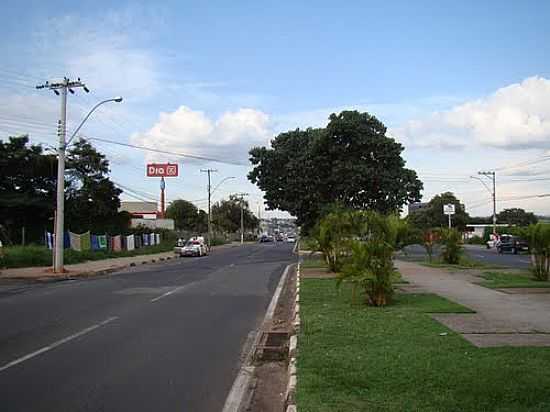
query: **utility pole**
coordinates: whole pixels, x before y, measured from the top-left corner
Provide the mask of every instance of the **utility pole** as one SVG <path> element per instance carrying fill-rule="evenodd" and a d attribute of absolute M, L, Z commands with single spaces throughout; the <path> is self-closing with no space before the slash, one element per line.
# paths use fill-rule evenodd
<path fill-rule="evenodd" d="M 215 173 L 218 171 L 215 169 L 201 169 L 201 172 L 204 172 L 208 174 L 208 183 L 207 187 L 208 195 L 208 238 L 207 240 L 209 250 L 211 247 L 212 230 L 211 223 L 212 222 L 211 217 L 211 173 Z"/>
<path fill-rule="evenodd" d="M 493 180 L 492 181 L 493 185 L 492 189 L 493 211 L 493 235 L 496 235 L 496 176 L 495 171 L 479 171 L 478 174 L 486 177 Z"/>
<path fill-rule="evenodd" d="M 61 95 L 61 112 L 58 124 L 57 134 L 59 138 L 57 151 L 58 157 L 57 189 L 56 204 L 55 245 L 54 272 L 59 273 L 64 272 L 63 262 L 64 244 L 64 185 L 66 138 L 67 98 L 67 90 L 72 94 L 75 93 L 73 89 L 81 87 L 87 92 L 89 92 L 85 84 L 80 81 L 80 77 L 77 81 L 72 81 L 65 77 L 62 82 L 52 83 L 46 82 L 45 84 L 36 86 L 37 89 L 47 89 L 51 90 L 57 95 Z"/>
<path fill-rule="evenodd" d="M 240 201 L 241 213 L 241 230 L 240 228 L 241 234 L 241 245 L 244 244 L 244 197 L 250 195 L 247 193 L 238 193 L 234 195 L 238 197 L 239 197 Z"/>

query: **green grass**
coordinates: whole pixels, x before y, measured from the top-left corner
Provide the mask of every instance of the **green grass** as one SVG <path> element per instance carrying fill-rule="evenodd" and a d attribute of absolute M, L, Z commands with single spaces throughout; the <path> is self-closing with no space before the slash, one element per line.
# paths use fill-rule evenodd
<path fill-rule="evenodd" d="M 434 295 L 397 295 L 395 304 L 385 308 L 375 308 L 350 304 L 350 291 L 343 289 L 338 293 L 333 279 L 303 279 L 301 286 L 301 302 L 302 330 L 299 337 L 297 402 L 299 411 L 309 412 L 408 411 L 438 412 L 449 411 L 550 411 L 550 350 L 546 348 L 476 348 L 457 334 L 429 317 L 428 312 L 464 312 L 469 310 Z"/>
<path fill-rule="evenodd" d="M 421 262 L 419 263 L 428 267 L 442 268 L 465 269 L 463 270 L 472 269 L 501 269 L 502 267 L 497 265 L 480 262 L 472 259 L 466 256 L 461 256 L 459 264 L 448 264 L 444 262 L 439 258 L 434 258 L 431 262 L 427 261 Z"/>
<path fill-rule="evenodd" d="M 301 264 L 301 268 L 310 268 L 314 269 L 321 268 L 327 268 L 327 265 L 325 260 L 321 258 L 312 258 L 314 257 L 308 258 L 307 257 L 302 260 Z"/>
<path fill-rule="evenodd" d="M 485 280 L 478 283 L 479 285 L 490 288 L 550 288 L 550 281 L 538 281 L 532 278 L 532 276 L 527 272 L 519 274 L 500 272 L 494 272 L 485 272 L 481 275 Z"/>
<path fill-rule="evenodd" d="M 38 246 L 33 245 L 29 246 L 16 246 L 3 248 L 4 256 L 0 258 L 0 267 L 9 268 L 14 268 L 40 266 L 50 266 L 52 263 L 52 252 L 43 246 Z M 94 251 L 90 250 L 78 252 L 71 249 L 65 249 L 64 258 L 64 264 L 70 264 L 81 263 L 87 261 L 102 260 L 112 258 L 152 254 L 170 251 L 174 246 L 173 240 L 167 240 L 158 245 L 150 246 L 130 251 L 111 252 L 102 250 L 98 251 Z"/>

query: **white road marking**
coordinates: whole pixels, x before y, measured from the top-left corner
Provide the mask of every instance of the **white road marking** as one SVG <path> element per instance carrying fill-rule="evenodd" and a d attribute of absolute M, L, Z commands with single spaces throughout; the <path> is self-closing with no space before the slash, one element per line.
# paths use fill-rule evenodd
<path fill-rule="evenodd" d="M 531 261 L 527 259 L 519 259 L 521 262 L 526 263 L 531 263 Z"/>
<path fill-rule="evenodd" d="M 0 367 L 0 372 L 5 370 L 48 351 L 86 334 L 115 320 L 119 318 L 115 316 L 116 317 L 111 317 L 101 322 L 91 326 L 81 331 L 62 339 L 51 344 L 36 351 L 19 358 L 4 365 Z"/>
<path fill-rule="evenodd" d="M 164 294 L 150 300 L 150 302 L 155 302 L 176 292 L 188 286 L 189 285 L 185 285 L 178 287 L 165 293 Z"/>
<path fill-rule="evenodd" d="M 477 257 L 481 258 L 485 258 L 485 256 L 483 255 L 474 255 Z"/>

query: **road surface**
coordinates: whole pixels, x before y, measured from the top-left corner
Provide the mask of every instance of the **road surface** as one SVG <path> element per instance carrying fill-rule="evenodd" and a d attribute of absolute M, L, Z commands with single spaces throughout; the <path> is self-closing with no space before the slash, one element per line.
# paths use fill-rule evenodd
<path fill-rule="evenodd" d="M 478 262 L 510 268 L 522 269 L 526 269 L 529 267 L 530 257 L 525 254 L 514 255 L 509 253 L 502 254 L 498 254 L 495 248 L 488 249 L 484 246 L 479 245 L 465 245 L 465 252 L 468 257 Z M 402 258 L 416 260 L 423 259 L 427 256 L 424 247 L 417 245 L 407 246 L 406 251 L 408 256 Z"/>
<path fill-rule="evenodd" d="M 295 261 L 291 244 L 274 243 L 247 245 L 216 250 L 210 257 L 190 258 L 128 269 L 108 277 L 40 285 L 0 288 L 0 410 L 5 411 L 172 411 L 213 412 L 221 410 L 239 367 L 241 353 L 248 336 L 260 323 L 285 265 Z"/>

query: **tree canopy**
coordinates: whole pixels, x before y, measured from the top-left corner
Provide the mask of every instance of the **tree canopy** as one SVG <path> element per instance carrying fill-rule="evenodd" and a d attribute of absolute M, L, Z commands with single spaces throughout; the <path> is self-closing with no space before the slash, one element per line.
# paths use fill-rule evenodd
<path fill-rule="evenodd" d="M 45 228 L 52 229 L 57 177 L 57 158 L 55 154 L 45 152 L 42 146 L 30 144 L 28 136 L 11 137 L 5 142 L 0 140 L 0 223 L 5 229 L 10 241 L 18 244 L 21 240 L 21 228 L 25 227 L 27 241 L 41 241 Z M 67 152 L 65 188 L 66 199 L 65 210 L 66 228 L 76 232 L 91 230 L 116 232 L 125 230 L 129 224 L 129 215 L 118 213 L 120 191 L 109 178 L 109 163 L 104 156 L 85 140 L 77 140 Z"/>
<path fill-rule="evenodd" d="M 452 192 L 446 192 L 435 196 L 429 201 L 428 206 L 413 212 L 408 216 L 408 220 L 411 225 L 420 229 L 426 229 L 438 227 L 448 227 L 448 216 L 443 213 L 443 205 L 447 204 L 451 204 L 455 205 L 455 213 L 452 217 L 452 227 L 462 231 L 464 230 L 469 219 L 464 206 Z"/>
<path fill-rule="evenodd" d="M 355 209 L 370 209 L 386 214 L 400 211 L 404 204 L 420 200 L 423 186 L 415 171 L 406 168 L 401 154 L 404 149 L 402 145 L 386 135 L 386 127 L 373 115 L 356 111 L 344 111 L 337 115 L 332 113 L 326 128 L 289 131 L 278 135 L 271 143 L 271 148 L 255 147 L 250 152 L 250 161 L 254 167 L 247 177 L 263 191 L 268 208 L 284 210 L 297 217 L 298 224 L 310 229 L 329 205 L 337 203 L 344 207 Z"/>
<path fill-rule="evenodd" d="M 202 233 L 207 231 L 207 213 L 199 209 L 192 203 L 182 199 L 178 199 L 171 203 L 166 210 L 166 216 L 169 218 L 174 219 L 175 227 L 179 230 L 184 230 Z"/>
<path fill-rule="evenodd" d="M 535 224 L 538 222 L 538 218 L 531 212 L 527 212 L 521 208 L 509 208 L 504 210 L 497 214 L 497 222 L 503 224 L 515 225 L 520 226 L 527 226 L 531 224 Z"/>
<path fill-rule="evenodd" d="M 228 200 L 223 200 L 214 204 L 211 209 L 212 215 L 212 221 L 216 230 L 232 233 L 240 231 L 241 223 L 241 198 L 231 195 Z M 245 230 L 253 230 L 257 228 L 259 224 L 259 221 L 250 210 L 248 202 L 246 200 L 242 200 L 243 210 L 243 221 Z"/>

